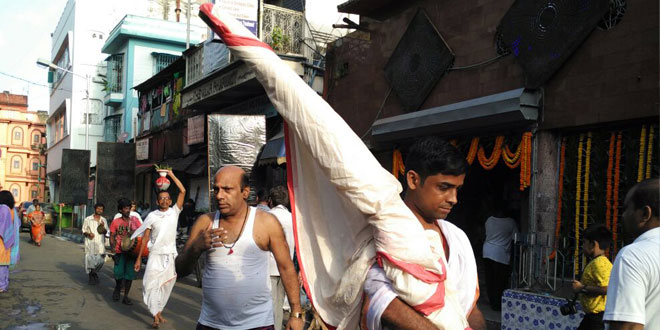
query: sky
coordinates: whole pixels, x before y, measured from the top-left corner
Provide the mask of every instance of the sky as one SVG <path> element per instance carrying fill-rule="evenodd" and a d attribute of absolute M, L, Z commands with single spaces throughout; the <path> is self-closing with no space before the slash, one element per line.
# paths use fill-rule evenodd
<path fill-rule="evenodd" d="M 0 92 L 5 91 L 15 94 L 28 95 L 29 110 L 35 111 L 40 110 L 48 111 L 49 103 L 49 91 L 47 79 L 47 70 L 36 65 L 37 58 L 50 58 L 51 42 L 50 34 L 54 31 L 66 4 L 67 0 L 0 0 L 0 51 Z M 327 27 L 335 23 L 341 23 L 341 17 L 327 14 L 336 10 L 337 5 L 348 0 L 307 0 L 308 16 L 309 20 L 319 22 L 311 24 L 313 28 L 327 31 Z M 346 34 L 346 29 L 340 30 L 330 30 L 334 33 Z M 321 25 L 327 26 L 324 30 Z"/>
<path fill-rule="evenodd" d="M 0 0 L 0 50 L 0 92 L 7 91 L 16 94 L 28 95 L 29 110 L 48 110 L 49 102 L 49 91 L 47 79 L 47 70 L 36 65 L 37 58 L 41 57 L 50 58 L 51 40 L 50 35 L 54 30 L 67 0 L 32 0 L 28 1 L 8 0 Z M 10 75 L 33 82 L 32 84 L 6 75 Z"/>

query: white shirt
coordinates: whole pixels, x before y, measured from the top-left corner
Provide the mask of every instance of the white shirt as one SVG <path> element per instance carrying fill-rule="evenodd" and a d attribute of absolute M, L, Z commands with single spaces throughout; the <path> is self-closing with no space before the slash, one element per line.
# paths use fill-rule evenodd
<path fill-rule="evenodd" d="M 151 254 L 177 254 L 176 245 L 176 240 L 178 217 L 181 211 L 176 204 L 173 207 L 169 208 L 165 211 L 158 209 L 150 212 L 144 222 L 131 237 L 132 239 L 142 234 L 147 229 L 151 229 L 150 240 L 148 244 L 149 252 Z"/>
<path fill-rule="evenodd" d="M 103 223 L 105 228 L 109 231 L 109 227 L 105 218 L 101 216 L 99 221 L 94 220 L 94 215 L 90 215 L 84 219 L 82 229 L 82 233 L 92 233 L 95 237 L 91 239 L 85 237 L 84 241 L 85 249 L 85 254 L 92 255 L 105 254 L 104 237 L 98 233 L 97 229 L 100 223 Z"/>
<path fill-rule="evenodd" d="M 631 244 L 620 250 L 614 262 L 608 287 L 606 308 L 603 319 L 607 321 L 619 321 L 643 324 L 645 330 L 660 330 L 660 227 L 646 231 Z"/>
<path fill-rule="evenodd" d="M 459 228 L 453 224 L 444 220 L 437 220 L 449 247 L 449 259 L 447 263 L 447 287 L 454 288 L 456 296 L 464 312 L 468 317 L 477 299 L 478 283 L 476 262 L 472 248 L 466 234 Z M 382 314 L 396 296 L 390 280 L 386 277 L 382 268 L 375 265 L 369 271 L 364 286 L 364 291 L 371 298 L 366 317 L 368 329 L 373 330 L 383 330 L 381 323 Z"/>
<path fill-rule="evenodd" d="M 510 218 L 499 218 L 490 216 L 485 223 L 486 237 L 483 246 L 483 258 L 487 258 L 502 264 L 510 265 L 510 259 L 511 247 L 514 234 L 518 231 L 515 221 Z"/>
<path fill-rule="evenodd" d="M 284 205 L 279 205 L 268 211 L 275 216 L 280 223 L 283 229 L 287 243 L 289 247 L 290 252 L 290 256 L 292 259 L 295 250 L 295 246 L 293 230 L 292 215 Z M 273 256 L 271 252 L 269 260 L 269 268 L 270 276 L 280 276 L 274 256 Z"/>

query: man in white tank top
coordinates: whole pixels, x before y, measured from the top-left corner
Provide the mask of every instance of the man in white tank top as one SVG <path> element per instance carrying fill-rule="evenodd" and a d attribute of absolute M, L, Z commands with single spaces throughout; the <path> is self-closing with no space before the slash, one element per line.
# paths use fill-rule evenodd
<path fill-rule="evenodd" d="M 191 273 L 199 256 L 207 258 L 203 276 L 203 302 L 197 329 L 245 330 L 250 329 L 273 329 L 274 323 L 271 293 L 268 286 L 269 276 L 268 260 L 271 253 L 274 257 L 291 307 L 291 316 L 288 321 L 286 329 L 302 330 L 303 326 L 302 314 L 297 277 L 283 229 L 279 222 L 273 215 L 248 206 L 246 200 L 250 191 L 247 174 L 237 166 L 228 166 L 220 169 L 214 176 L 213 193 L 218 204 L 218 212 L 201 215 L 195 223 L 183 251 L 176 259 L 176 270 L 180 277 Z"/>

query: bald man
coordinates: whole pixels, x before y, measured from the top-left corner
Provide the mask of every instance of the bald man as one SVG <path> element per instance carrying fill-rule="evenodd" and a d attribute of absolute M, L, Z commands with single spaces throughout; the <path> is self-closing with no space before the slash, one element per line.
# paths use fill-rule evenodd
<path fill-rule="evenodd" d="M 249 206 L 246 201 L 250 191 L 247 174 L 237 166 L 226 166 L 217 171 L 214 177 L 213 192 L 216 198 L 218 211 L 200 216 L 193 226 L 190 237 L 186 243 L 183 251 L 176 259 L 176 270 L 180 277 L 185 276 L 191 273 L 197 260 L 201 256 L 207 259 L 203 277 L 203 295 L 202 308 L 196 329 L 274 329 L 274 322 L 268 269 L 270 252 L 274 256 L 291 308 L 291 316 L 288 321 L 286 329 L 298 330 L 303 328 L 302 311 L 300 303 L 298 282 L 283 229 L 279 222 L 273 215 Z"/>

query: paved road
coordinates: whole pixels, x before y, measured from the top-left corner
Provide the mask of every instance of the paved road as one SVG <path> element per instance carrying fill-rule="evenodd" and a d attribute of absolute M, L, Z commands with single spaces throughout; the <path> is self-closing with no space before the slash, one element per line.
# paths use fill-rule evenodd
<path fill-rule="evenodd" d="M 111 296 L 115 282 L 112 276 L 112 261 L 106 263 L 100 274 L 101 285 L 95 286 L 87 285 L 87 275 L 83 269 L 84 246 L 49 234 L 45 237 L 40 248 L 28 243 L 29 233 L 21 233 L 21 260 L 15 269 L 10 272 L 9 292 L 0 294 L 0 329 L 111 329 L 150 329 L 151 316 L 142 300 L 142 271 L 134 282 L 129 296 L 134 302 L 133 307 L 112 301 Z M 194 329 L 199 314 L 201 301 L 201 292 L 191 277 L 178 281 L 163 314 L 168 321 L 160 329 Z"/>

